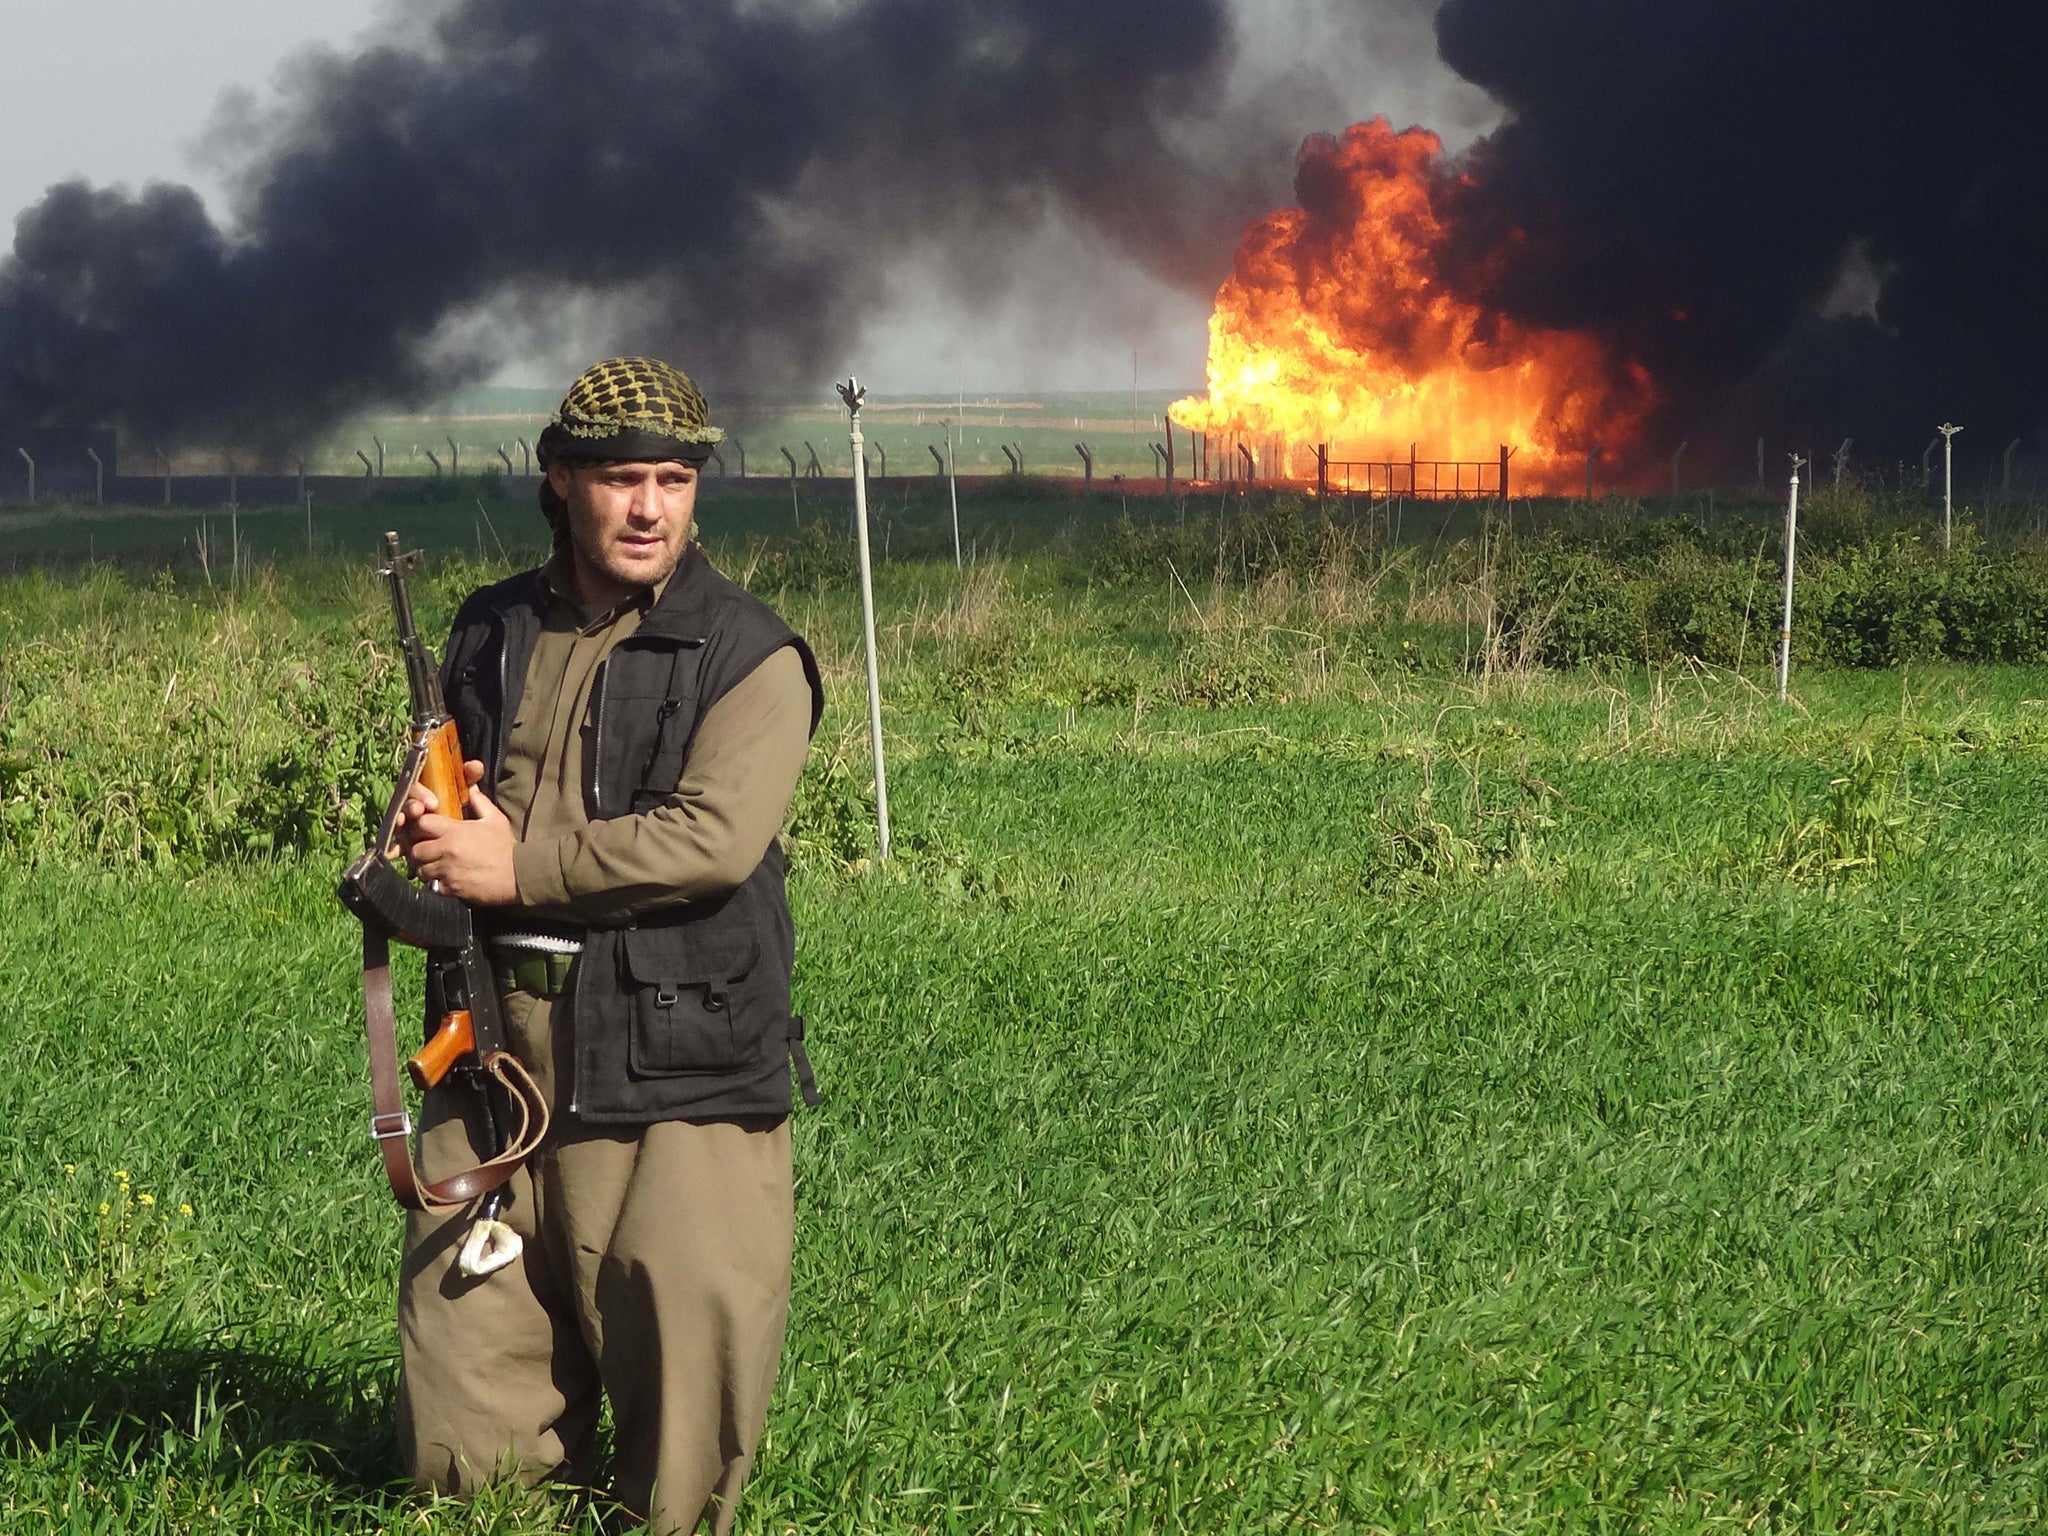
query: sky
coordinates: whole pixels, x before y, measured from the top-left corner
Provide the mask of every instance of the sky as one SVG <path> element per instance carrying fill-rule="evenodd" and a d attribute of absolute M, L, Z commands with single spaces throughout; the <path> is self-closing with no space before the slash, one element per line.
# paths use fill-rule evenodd
<path fill-rule="evenodd" d="M 92 6 L 44 6 L 9 18 L 13 65 L 0 104 L 0 221 L 38 200 L 48 186 L 69 178 L 133 185 L 163 178 L 190 184 L 221 205 L 221 125 L 271 93 L 281 64 L 308 45 L 348 46 L 380 30 L 385 0 L 101 0 Z M 1195 389 L 1201 382 L 1208 310 L 1206 298 L 1165 289 L 1090 246 L 1087 238 L 1055 224 L 1041 230 L 1043 286 L 1016 288 L 999 304 L 969 309 L 906 268 L 848 364 L 882 393 L 1129 388 L 1135 351 L 1141 386 Z M 1435 128 L 1456 148 L 1492 124 L 1491 107 L 1435 60 L 1426 0 L 1238 0 L 1242 37 L 1233 94 L 1276 103 L 1295 132 L 1334 131 L 1376 112 Z M 499 382 L 545 385 L 587 362 L 573 323 L 505 365 Z M 1048 344 L 1043 316 L 1074 282 L 1083 273 L 1098 312 L 1122 321 Z M 1291 165 L 1274 167 L 1275 205 L 1286 199 Z"/>

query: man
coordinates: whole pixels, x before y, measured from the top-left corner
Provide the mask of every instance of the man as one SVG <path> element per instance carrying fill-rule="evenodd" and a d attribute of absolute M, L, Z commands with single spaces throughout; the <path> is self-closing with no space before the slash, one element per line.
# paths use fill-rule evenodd
<path fill-rule="evenodd" d="M 493 1276 L 466 1279 L 456 1261 L 470 1213 L 409 1218 L 400 1285 L 399 1445 L 416 1482 L 464 1495 L 494 1477 L 586 1479 L 601 1396 L 613 1405 L 616 1497 L 662 1532 L 727 1531 L 762 1428 L 783 1339 L 789 1296 L 793 1215 L 789 1129 L 791 1066 L 815 1100 L 790 993 L 794 940 L 778 837 L 823 704 L 811 651 L 772 611 L 714 570 L 691 537 L 700 468 L 721 436 L 693 382 L 663 362 L 618 358 L 579 377 L 537 446 L 555 554 L 545 566 L 472 594 L 457 615 L 443 665 L 444 691 L 470 757 L 467 818 L 416 791 L 400 834 L 418 874 L 475 905 L 493 939 L 509 1041 L 550 1102 L 556 1130 L 512 1183 L 507 1221 L 525 1241 L 521 1259 Z M 465 1089 L 430 1094 L 420 1143 L 423 1172 L 436 1179 L 477 1161 L 481 1137 Z"/>

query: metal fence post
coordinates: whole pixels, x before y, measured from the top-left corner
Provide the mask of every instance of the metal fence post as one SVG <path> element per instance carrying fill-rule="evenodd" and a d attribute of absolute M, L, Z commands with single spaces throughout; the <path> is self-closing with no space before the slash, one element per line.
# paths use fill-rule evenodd
<path fill-rule="evenodd" d="M 1950 552 L 1952 545 L 1953 508 L 1952 496 L 1953 483 L 1953 459 L 1952 440 L 1963 428 L 1946 423 L 1937 429 L 1944 440 L 1944 500 L 1943 545 L 1945 555 Z"/>
<path fill-rule="evenodd" d="M 1807 461 L 1794 454 L 1792 458 L 1792 471 L 1786 528 L 1781 639 L 1778 674 L 1779 694 L 1781 702 L 1788 698 L 1793 612 L 1798 506 L 1801 480 L 1799 470 Z"/>
<path fill-rule="evenodd" d="M 852 377 L 838 388 L 849 415 L 855 496 L 855 520 L 863 618 L 863 628 L 871 742 L 877 806 L 879 858 L 886 862 L 892 854 L 886 776 L 866 490 L 864 442 L 859 420 L 865 392 Z"/>
<path fill-rule="evenodd" d="M 947 451 L 945 468 L 948 480 L 954 550 L 957 571 L 963 568 L 957 481 L 957 457 L 954 422 L 947 419 Z"/>

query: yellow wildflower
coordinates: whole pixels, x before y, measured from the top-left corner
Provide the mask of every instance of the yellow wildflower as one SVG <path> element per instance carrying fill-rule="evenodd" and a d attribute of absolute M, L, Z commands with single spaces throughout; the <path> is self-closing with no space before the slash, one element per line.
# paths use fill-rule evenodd
<path fill-rule="evenodd" d="M 114 1173 L 113 1177 L 121 1184 L 125 1185 L 130 1181 L 130 1176 L 125 1169 L 117 1169 Z"/>
<path fill-rule="evenodd" d="M 63 1170 L 68 1176 L 76 1173 L 76 1164 L 66 1162 L 63 1166 Z"/>
<path fill-rule="evenodd" d="M 181 1217 L 189 1218 L 194 1215 L 194 1209 L 192 1205 L 188 1203 L 181 1203 L 178 1209 Z"/>
<path fill-rule="evenodd" d="M 153 1207 L 155 1203 L 155 1197 L 150 1193 L 144 1192 L 138 1196 L 138 1203 L 144 1207 Z"/>
<path fill-rule="evenodd" d="M 98 1214 L 103 1217 L 107 1216 L 111 1210 L 107 1203 L 103 1202 L 98 1206 Z"/>

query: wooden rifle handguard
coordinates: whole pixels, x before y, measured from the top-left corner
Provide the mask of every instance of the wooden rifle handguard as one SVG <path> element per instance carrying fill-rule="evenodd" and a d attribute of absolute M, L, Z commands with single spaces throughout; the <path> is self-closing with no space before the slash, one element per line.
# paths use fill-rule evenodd
<path fill-rule="evenodd" d="M 437 804 L 437 814 L 463 820 L 468 812 L 468 784 L 457 728 L 452 720 L 443 720 L 429 735 L 426 752 L 417 777 L 418 785 L 434 794 Z"/>

